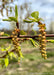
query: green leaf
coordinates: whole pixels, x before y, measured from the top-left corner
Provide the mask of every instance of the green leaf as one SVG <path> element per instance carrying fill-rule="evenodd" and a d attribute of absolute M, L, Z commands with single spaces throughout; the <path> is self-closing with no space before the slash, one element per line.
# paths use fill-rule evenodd
<path fill-rule="evenodd" d="M 9 53 L 10 59 L 12 59 L 12 53 Z"/>
<path fill-rule="evenodd" d="M 34 18 L 29 18 L 27 19 L 34 21 L 32 22 L 37 22 L 39 20 Z"/>
<path fill-rule="evenodd" d="M 46 40 L 49 42 L 54 43 L 54 40 Z"/>
<path fill-rule="evenodd" d="M 32 13 L 31 12 L 31 16 L 37 19 L 38 19 L 39 15 L 39 13 L 40 12 L 36 11 Z"/>
<path fill-rule="evenodd" d="M 36 47 L 38 46 L 38 43 L 31 38 L 30 40 L 33 46 Z"/>
<path fill-rule="evenodd" d="M 15 16 L 17 20 L 18 18 L 18 9 L 16 4 L 15 6 Z"/>
<path fill-rule="evenodd" d="M 18 49 L 21 50 L 21 48 L 22 47 L 18 46 Z"/>
<path fill-rule="evenodd" d="M 10 20 L 13 21 L 17 22 L 17 19 L 14 17 L 9 17 Z"/>
<path fill-rule="evenodd" d="M 9 63 L 9 62 L 8 58 L 5 58 L 4 62 L 5 60 L 5 66 L 7 67 Z"/>
<path fill-rule="evenodd" d="M 11 47 L 11 45 L 10 45 L 4 50 L 8 51 Z"/>
<path fill-rule="evenodd" d="M 28 17 L 29 20 L 34 20 L 34 18 L 32 18 Z"/>
<path fill-rule="evenodd" d="M 3 36 L 10 36 L 10 35 L 6 33 L 5 32 Z"/>
<path fill-rule="evenodd" d="M 12 54 L 14 58 L 17 58 L 15 54 L 13 52 Z"/>
<path fill-rule="evenodd" d="M 21 59 L 22 58 L 24 58 L 22 53 L 23 52 L 19 51 Z"/>
<path fill-rule="evenodd" d="M 12 59 L 12 57 L 16 58 L 16 56 L 12 51 L 10 54 L 9 52 L 10 59 Z"/>
<path fill-rule="evenodd" d="M 3 19 L 3 21 L 13 21 L 10 19 Z"/>
<path fill-rule="evenodd" d="M 34 21 L 23 20 L 24 22 L 28 23 L 32 23 Z"/>

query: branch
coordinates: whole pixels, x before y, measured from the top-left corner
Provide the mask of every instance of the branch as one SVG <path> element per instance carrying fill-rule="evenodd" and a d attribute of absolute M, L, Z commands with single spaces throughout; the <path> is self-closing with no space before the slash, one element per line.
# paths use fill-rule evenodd
<path fill-rule="evenodd" d="M 34 38 L 38 37 L 38 35 L 32 36 L 34 35 L 20 35 L 19 38 Z M 0 39 L 11 39 L 13 37 L 9 36 L 3 36 L 5 37 L 0 36 Z M 46 37 L 54 37 L 54 34 L 46 34 Z"/>

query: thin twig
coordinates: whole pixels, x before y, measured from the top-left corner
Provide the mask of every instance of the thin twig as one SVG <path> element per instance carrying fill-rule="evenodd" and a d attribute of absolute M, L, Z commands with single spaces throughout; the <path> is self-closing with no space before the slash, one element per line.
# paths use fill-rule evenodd
<path fill-rule="evenodd" d="M 19 38 L 34 38 L 38 37 L 38 35 L 32 36 L 34 35 L 20 35 Z M 9 36 L 3 36 L 5 37 L 0 36 L 0 39 L 11 39 L 13 37 Z M 46 37 L 54 37 L 54 34 L 46 34 Z"/>

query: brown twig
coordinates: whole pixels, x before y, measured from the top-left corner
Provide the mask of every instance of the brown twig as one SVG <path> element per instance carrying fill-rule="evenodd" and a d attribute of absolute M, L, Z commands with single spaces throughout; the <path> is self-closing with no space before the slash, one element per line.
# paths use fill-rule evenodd
<path fill-rule="evenodd" d="M 17 21 L 16 23 L 17 29 L 19 29 L 18 36 L 19 38 L 20 34 L 19 23 Z"/>
<path fill-rule="evenodd" d="M 32 36 L 34 35 L 20 35 L 19 38 L 34 38 L 38 37 L 38 35 Z M 5 37 L 0 36 L 0 39 L 11 39 L 13 37 L 7 36 L 3 36 Z M 54 34 L 46 34 L 46 37 L 54 37 Z"/>

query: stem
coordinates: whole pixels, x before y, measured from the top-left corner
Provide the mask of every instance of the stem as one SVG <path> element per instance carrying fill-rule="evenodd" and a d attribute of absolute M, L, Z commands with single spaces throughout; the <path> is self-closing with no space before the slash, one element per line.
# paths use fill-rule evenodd
<path fill-rule="evenodd" d="M 20 35 L 19 38 L 37 38 L 39 36 L 37 35 L 33 36 L 31 35 Z M 11 39 L 13 37 L 7 36 L 3 36 L 5 37 L 0 36 L 0 39 Z M 46 37 L 54 37 L 54 34 L 46 34 Z"/>
<path fill-rule="evenodd" d="M 16 25 L 19 30 L 19 24 L 20 23 L 16 22 Z"/>
<path fill-rule="evenodd" d="M 19 29 L 19 24 L 20 23 L 16 22 L 17 29 Z M 18 34 L 18 38 L 20 34 L 20 33 L 19 31 Z"/>

